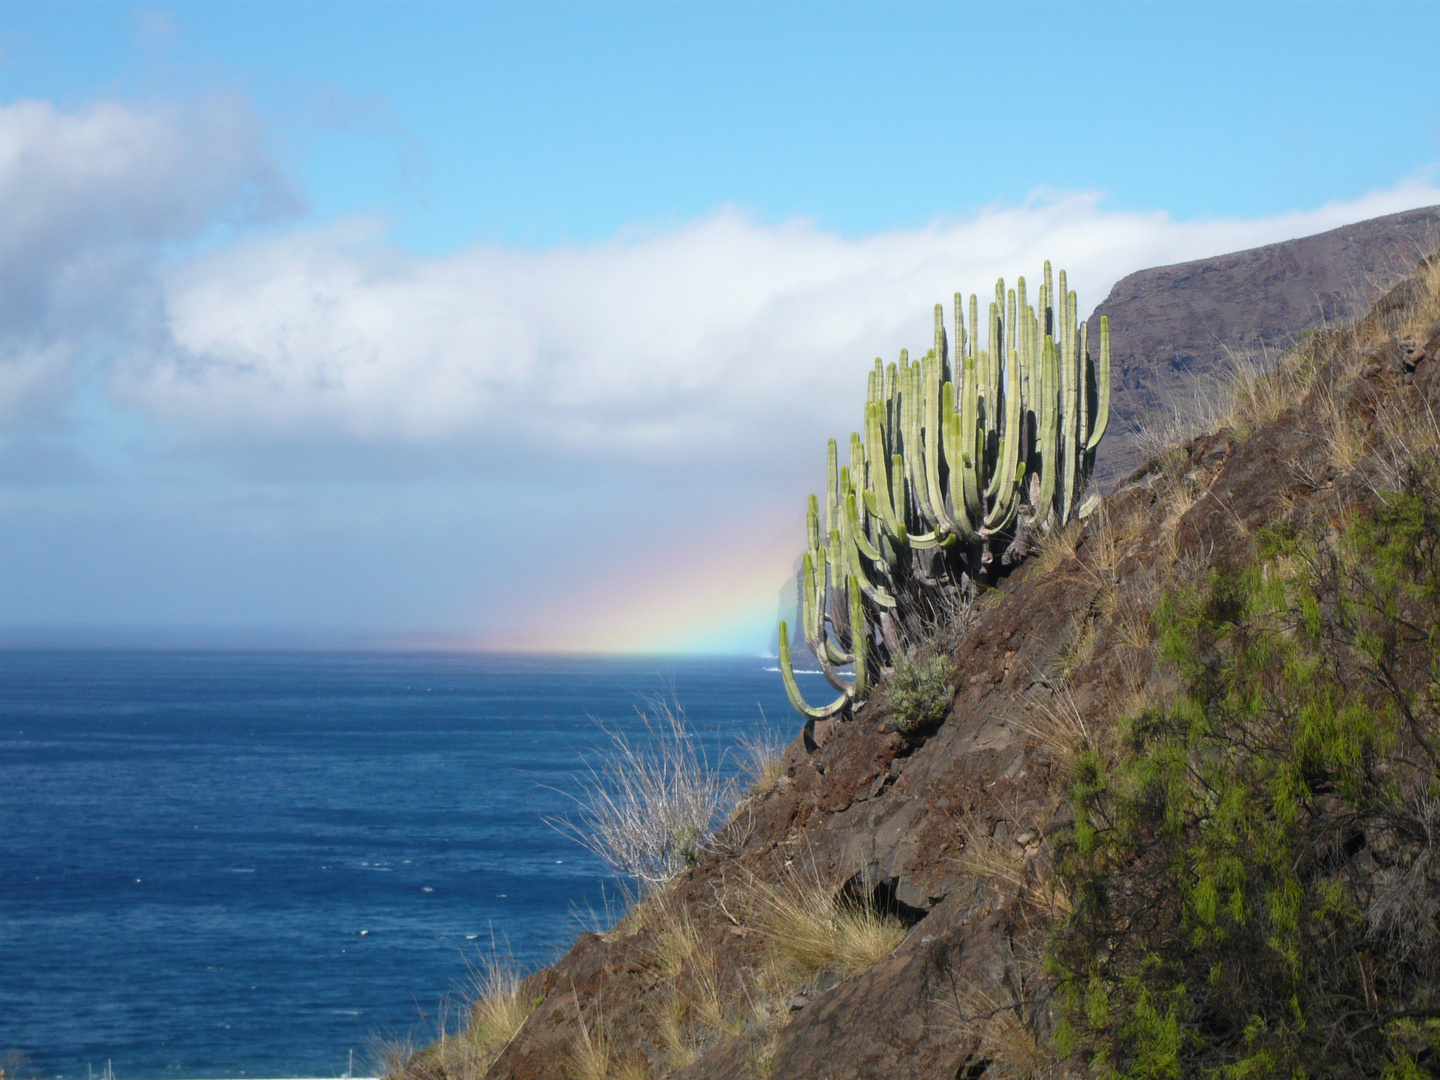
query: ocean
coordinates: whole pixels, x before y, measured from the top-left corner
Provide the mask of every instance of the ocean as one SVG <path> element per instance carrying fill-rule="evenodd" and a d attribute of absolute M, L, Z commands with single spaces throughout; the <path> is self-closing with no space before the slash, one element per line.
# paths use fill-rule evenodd
<path fill-rule="evenodd" d="M 602 862 L 544 822 L 568 811 L 604 738 L 600 725 L 645 736 L 635 710 L 659 695 L 682 705 L 708 760 L 730 774 L 742 767 L 741 740 L 799 730 L 772 659 L 610 659 L 422 654 L 11 651 L 0 653 L 0 1064 L 28 1059 L 19 1075 L 75 1078 L 112 1064 L 117 1079 L 336 1076 L 368 1073 L 376 1040 L 426 1039 L 448 999 L 461 997 L 482 956 L 495 949 L 528 971 L 551 961 L 583 929 L 604 926 L 620 912 L 624 893 Z"/>

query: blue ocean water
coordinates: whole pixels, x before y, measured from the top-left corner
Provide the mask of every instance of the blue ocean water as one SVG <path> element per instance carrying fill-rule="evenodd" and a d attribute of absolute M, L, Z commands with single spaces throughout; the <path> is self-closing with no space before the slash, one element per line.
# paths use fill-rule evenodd
<path fill-rule="evenodd" d="M 734 770 L 736 741 L 769 727 L 790 735 L 798 726 L 770 660 L 570 659 L 418 654 L 129 653 L 12 651 L 0 653 L 0 1052 L 20 1050 L 37 1076 L 77 1077 L 110 1061 L 119 1080 L 206 1077 L 338 1076 L 354 1056 L 358 1074 L 374 1037 L 423 1036 L 443 995 L 458 993 L 492 941 L 528 970 L 551 960 L 583 926 L 615 914 L 616 884 L 601 863 L 541 820 L 572 809 L 586 751 L 601 742 L 596 720 L 642 734 L 635 710 L 643 695 L 671 695 L 683 705 L 710 761 Z"/>

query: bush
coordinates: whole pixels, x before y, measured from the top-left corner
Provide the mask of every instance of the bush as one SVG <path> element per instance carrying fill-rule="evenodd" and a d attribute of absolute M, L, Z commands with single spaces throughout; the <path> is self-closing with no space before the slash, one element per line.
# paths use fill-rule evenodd
<path fill-rule="evenodd" d="M 913 663 L 899 663 L 894 669 L 885 692 L 885 698 L 891 722 L 898 731 L 907 734 L 921 733 L 934 727 L 943 720 L 953 701 L 959 674 L 957 666 L 948 656 L 939 655 Z"/>
<path fill-rule="evenodd" d="M 1057 870 L 1075 905 L 1053 940 L 1051 962 L 1065 1011 L 1059 1040 L 1104 1077 L 1430 1076 L 1440 1047 L 1440 811 L 1440 502 L 1430 485 L 1412 475 L 1408 490 L 1385 493 L 1335 535 L 1263 535 L 1255 561 L 1165 597 L 1157 614 L 1163 651 L 1184 685 L 1174 699 L 1122 722 L 1114 755 L 1083 751 L 1074 765 L 1074 830 L 1058 851 Z"/>
<path fill-rule="evenodd" d="M 696 865 L 717 824 L 726 817 L 736 801 L 735 783 L 726 781 L 706 761 L 681 707 L 653 700 L 648 713 L 641 712 L 645 737 L 635 740 L 618 730 L 604 729 L 609 745 L 590 762 L 575 799 L 579 807 L 577 819 L 555 818 L 548 822 L 634 881 L 642 893 L 649 892 Z"/>

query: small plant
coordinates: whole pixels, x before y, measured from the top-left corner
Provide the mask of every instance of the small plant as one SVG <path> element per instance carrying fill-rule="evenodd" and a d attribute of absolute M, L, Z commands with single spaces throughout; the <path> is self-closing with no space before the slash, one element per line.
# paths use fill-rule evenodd
<path fill-rule="evenodd" d="M 884 695 L 894 728 L 907 735 L 924 732 L 939 724 L 949 709 L 954 697 L 959 671 L 952 659 L 944 654 L 913 662 L 897 664 Z"/>
<path fill-rule="evenodd" d="M 682 708 L 663 701 L 651 701 L 648 712 L 640 711 L 645 737 L 635 739 L 618 730 L 603 729 L 610 743 L 589 766 L 579 793 L 573 796 L 579 807 L 577 818 L 548 819 L 550 824 L 635 881 L 643 893 L 651 892 L 697 864 L 718 822 L 724 821 L 735 802 L 735 785 L 723 780 L 698 749 Z"/>
<path fill-rule="evenodd" d="M 518 970 L 507 960 L 493 954 L 485 958 L 475 980 L 475 999 L 471 1005 L 468 1036 L 489 1064 L 513 1040 L 536 1007 L 536 999 L 522 993 L 522 979 Z"/>
<path fill-rule="evenodd" d="M 768 731 L 759 735 L 741 738 L 740 745 L 744 758 L 743 773 L 750 783 L 750 795 L 765 795 L 773 789 L 785 773 L 784 756 L 788 743 L 784 736 L 774 731 Z"/>
<path fill-rule="evenodd" d="M 799 984 L 826 973 L 847 977 L 862 972 L 891 955 L 906 936 L 906 928 L 900 921 L 867 905 L 836 894 L 814 874 L 789 871 L 778 885 L 754 883 L 754 904 L 757 929 L 770 943 L 771 958 L 779 977 Z"/>

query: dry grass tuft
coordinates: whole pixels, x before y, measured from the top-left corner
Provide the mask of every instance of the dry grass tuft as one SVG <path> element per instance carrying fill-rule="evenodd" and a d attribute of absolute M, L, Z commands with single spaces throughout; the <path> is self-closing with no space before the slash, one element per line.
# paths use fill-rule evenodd
<path fill-rule="evenodd" d="M 1035 542 L 1035 573 L 1045 575 L 1052 574 L 1074 559 L 1077 547 L 1084 525 L 1077 521 L 1070 524 L 1062 529 L 1050 529 L 1040 534 Z"/>
<path fill-rule="evenodd" d="M 485 958 L 475 978 L 475 997 L 470 1007 L 469 1026 L 466 1033 L 479 1051 L 493 1061 L 516 1036 L 535 1008 L 535 1001 L 522 993 L 522 977 L 513 963 L 492 953 Z"/>
<path fill-rule="evenodd" d="M 390 1080 L 406 1076 L 411 1061 L 417 1057 L 417 1048 L 411 1038 L 407 1037 L 372 1038 L 367 1045 L 367 1055 L 371 1062 L 371 1069 L 375 1075 Z"/>
<path fill-rule="evenodd" d="M 742 738 L 739 743 L 744 759 L 743 773 L 749 782 L 749 794 L 753 796 L 768 794 L 778 783 L 784 772 L 783 758 L 789 742 L 777 731 L 770 730 L 757 735 Z"/>
<path fill-rule="evenodd" d="M 570 1045 L 567 1056 L 568 1072 L 572 1080 L 615 1080 L 612 1067 L 615 1063 L 610 1038 L 603 1019 L 596 1019 L 592 1025 L 583 1015 L 577 1016 L 577 1035 Z"/>
<path fill-rule="evenodd" d="M 1319 366 L 1313 362 L 1313 351 L 1302 348 L 1289 351 L 1274 359 L 1264 350 L 1258 358 L 1253 354 L 1230 354 L 1230 369 L 1222 378 L 1217 403 L 1220 422 L 1210 430 L 1229 427 L 1242 439 L 1261 427 L 1279 418 L 1299 404 L 1314 381 Z"/>
<path fill-rule="evenodd" d="M 973 1056 L 986 1062 L 984 1073 L 986 1080 L 1038 1080 L 1065 1073 L 1062 1060 L 1047 1039 L 1037 1033 L 1035 1024 L 1021 1003 L 1006 993 L 999 999 L 977 986 L 970 986 L 960 995 L 956 1004 L 962 1037 L 973 1038 L 979 1042 Z"/>
<path fill-rule="evenodd" d="M 699 1058 L 700 1050 L 689 1029 L 689 1010 L 686 1002 L 680 994 L 672 992 L 658 996 L 655 1011 L 655 1019 L 659 1044 L 664 1053 L 666 1061 L 673 1069 L 684 1069 Z"/>
<path fill-rule="evenodd" d="M 813 872 L 805 873 L 790 869 L 775 886 L 756 881 L 752 886 L 755 928 L 768 942 L 777 978 L 802 983 L 826 973 L 846 977 L 862 972 L 891 955 L 904 939 L 907 930 L 899 920 L 840 897 Z"/>
<path fill-rule="evenodd" d="M 1036 693 L 1030 695 L 1030 710 L 1024 718 L 1014 721 L 1016 727 L 1034 738 L 1059 761 L 1066 764 L 1072 763 L 1083 753 L 1095 747 L 1091 732 L 1068 687 L 1062 686 L 1050 694 Z"/>
<path fill-rule="evenodd" d="M 591 762 L 576 799 L 579 809 L 577 818 L 547 819 L 549 824 L 587 848 L 613 868 L 630 877 L 644 893 L 658 888 L 695 865 L 719 821 L 725 820 L 735 803 L 735 788 L 708 765 L 680 706 L 652 699 L 648 712 L 639 709 L 644 735 L 635 739 L 619 730 L 601 728 L 609 741 L 598 762 Z"/>
<path fill-rule="evenodd" d="M 673 1068 L 683 1068 L 698 1057 L 702 1047 L 713 1041 L 716 1035 L 737 1032 L 744 1027 L 722 993 L 718 968 L 713 950 L 704 942 L 698 929 L 688 913 L 668 907 L 661 908 L 654 943 L 656 969 L 667 986 L 656 998 L 654 1015 L 660 1041 L 668 1062 Z"/>

